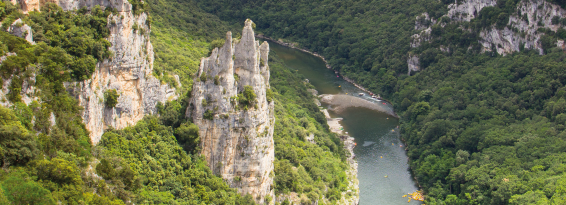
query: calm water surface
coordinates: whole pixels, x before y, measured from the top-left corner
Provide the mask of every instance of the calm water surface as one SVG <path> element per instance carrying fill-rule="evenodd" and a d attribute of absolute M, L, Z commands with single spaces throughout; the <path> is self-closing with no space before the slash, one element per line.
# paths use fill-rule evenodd
<path fill-rule="evenodd" d="M 358 164 L 358 178 L 360 182 L 360 205 L 371 205 L 422 204 L 417 201 L 406 202 L 409 199 L 401 197 L 418 189 L 408 170 L 407 157 L 398 135 L 398 120 L 382 113 L 364 108 L 349 108 L 341 113 L 329 112 L 334 117 L 340 117 L 344 119 L 341 123 L 348 134 L 356 139 L 357 146 L 354 150 Z M 320 94 L 331 94 L 346 93 L 357 96 L 362 91 L 339 77 L 332 71 L 326 68 L 324 62 L 318 57 L 293 49 L 270 43 L 270 47 L 285 62 L 286 66 L 304 75 L 316 88 Z M 388 103 L 373 101 L 389 109 L 393 109 Z M 363 98 L 371 100 L 366 94 Z"/>

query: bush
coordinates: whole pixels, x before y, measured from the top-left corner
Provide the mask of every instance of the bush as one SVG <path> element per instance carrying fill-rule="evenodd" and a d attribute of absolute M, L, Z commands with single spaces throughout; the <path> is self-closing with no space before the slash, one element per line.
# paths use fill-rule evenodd
<path fill-rule="evenodd" d="M 96 170 L 97 174 L 104 178 L 104 179 L 111 180 L 117 175 L 116 171 L 112 166 L 109 161 L 105 159 L 101 159 L 99 164 L 96 166 Z"/>
<path fill-rule="evenodd" d="M 203 117 L 204 119 L 213 120 L 214 113 L 213 110 L 207 109 L 203 115 Z"/>
<path fill-rule="evenodd" d="M 104 99 L 105 105 L 109 108 L 113 108 L 117 105 L 118 101 L 117 98 L 118 100 L 119 95 L 115 89 L 110 89 L 105 91 L 104 95 L 105 101 Z"/>
<path fill-rule="evenodd" d="M 246 85 L 244 88 L 243 92 L 237 95 L 239 104 L 241 108 L 244 107 L 251 107 L 257 103 L 257 96 L 254 91 L 252 86 Z"/>

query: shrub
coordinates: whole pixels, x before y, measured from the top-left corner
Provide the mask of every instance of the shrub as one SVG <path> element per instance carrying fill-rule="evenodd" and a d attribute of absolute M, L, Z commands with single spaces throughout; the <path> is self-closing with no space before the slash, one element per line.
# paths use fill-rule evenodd
<path fill-rule="evenodd" d="M 219 85 L 220 83 L 219 77 L 217 74 L 214 78 L 214 83 L 215 85 Z"/>
<path fill-rule="evenodd" d="M 105 179 L 109 180 L 113 179 L 116 175 L 116 171 L 112 166 L 109 161 L 105 159 L 101 159 L 99 164 L 96 167 L 96 173 Z"/>
<path fill-rule="evenodd" d="M 119 95 L 115 89 L 105 90 L 104 96 L 105 100 L 104 101 L 106 106 L 110 108 L 114 108 L 117 104 L 118 102 L 117 98 L 118 100 Z"/>
<path fill-rule="evenodd" d="M 203 117 L 204 119 L 213 120 L 214 113 L 213 112 L 213 111 L 208 109 L 208 111 L 207 109 L 203 115 Z"/>
<path fill-rule="evenodd" d="M 245 87 L 244 85 L 244 90 L 242 93 L 238 94 L 238 100 L 240 107 L 250 107 L 254 105 L 255 105 L 257 96 L 256 95 L 252 87 L 248 85 L 246 85 Z"/>

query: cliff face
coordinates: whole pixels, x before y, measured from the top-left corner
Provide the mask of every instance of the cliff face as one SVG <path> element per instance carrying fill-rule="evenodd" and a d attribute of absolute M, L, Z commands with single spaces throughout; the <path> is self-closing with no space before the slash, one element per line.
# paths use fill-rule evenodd
<path fill-rule="evenodd" d="M 125 0 L 119 1 L 59 1 L 60 6 L 67 10 L 77 9 L 85 6 L 90 9 L 96 5 L 111 6 L 118 9 L 118 15 L 111 14 L 108 18 L 110 33 L 108 40 L 111 44 L 110 50 L 114 53 L 113 57 L 97 64 L 97 68 L 91 79 L 80 82 L 66 84 L 67 90 L 79 100 L 80 105 L 84 107 L 83 118 L 85 124 L 90 133 L 91 140 L 94 144 L 98 143 L 105 129 L 111 126 L 118 129 L 133 125 L 147 114 L 156 113 L 156 103 L 163 102 L 176 98 L 175 91 L 166 84 L 161 84 L 159 80 L 152 76 L 153 64 L 153 49 L 149 39 L 150 28 L 147 22 L 148 17 L 145 13 L 135 16 L 131 9 L 131 5 Z M 119 95 L 117 105 L 113 108 L 106 107 L 104 103 L 104 92 L 110 89 L 116 89 Z"/>
<path fill-rule="evenodd" d="M 265 195 L 273 195 L 271 188 L 273 180 L 274 143 L 273 139 L 274 115 L 274 104 L 266 100 L 266 91 L 269 87 L 269 73 L 268 60 L 269 46 L 267 41 L 260 45 L 255 39 L 251 20 L 247 20 L 240 39 L 233 39 L 229 31 L 225 43 L 221 48 L 214 49 L 210 57 L 202 59 L 197 78 L 193 86 L 190 105 L 187 109 L 187 116 L 198 126 L 202 149 L 201 153 L 206 159 L 213 172 L 221 175 L 231 187 L 238 188 L 241 193 L 253 195 L 257 202 L 263 203 Z M 244 91 L 244 86 L 251 86 L 253 92 L 257 95 L 255 105 L 245 106 L 239 104 L 236 96 Z"/>
<path fill-rule="evenodd" d="M 479 32 L 479 42 L 482 46 L 482 52 L 489 51 L 495 51 L 502 56 L 514 52 L 519 51 L 523 48 L 537 50 L 541 55 L 544 53 L 541 42 L 541 37 L 545 33 L 537 31 L 541 28 L 548 29 L 556 33 L 559 28 L 565 28 L 560 23 L 556 24 L 552 24 L 552 19 L 556 17 L 560 19 L 566 18 L 566 11 L 557 5 L 549 3 L 544 0 L 529 0 L 519 2 L 516 8 L 516 12 L 510 15 L 507 25 L 502 28 L 498 28 L 494 25 L 484 29 Z M 451 4 L 448 6 L 449 10 L 445 16 L 451 20 L 450 24 L 464 21 L 468 22 L 479 16 L 481 10 L 487 7 L 496 6 L 498 1 L 492 0 L 464 0 L 464 1 Z M 418 47 L 422 43 L 430 40 L 431 26 L 437 23 L 434 19 L 430 18 L 426 12 L 415 19 L 415 30 L 419 30 L 419 33 L 412 36 L 411 48 Z M 418 67 L 418 56 L 415 61 L 414 55 L 409 55 L 408 64 L 408 72 L 415 71 L 415 67 Z M 564 49 L 564 40 L 557 40 L 556 45 Z M 443 27 L 446 23 L 440 23 Z"/>
<path fill-rule="evenodd" d="M 532 0 L 530 1 L 523 1 L 518 4 L 517 9 L 520 16 L 516 14 L 510 16 L 508 26 L 503 29 L 498 29 L 494 27 L 483 30 L 480 34 L 481 39 L 480 42 L 486 51 L 491 51 L 493 47 L 495 48 L 498 53 L 503 55 L 520 50 L 521 45 L 524 45 L 524 49 L 533 49 L 538 50 L 540 54 L 543 54 L 543 49 L 541 45 L 540 38 L 544 33 L 538 32 L 539 27 L 549 29 L 555 32 L 562 27 L 560 24 L 554 25 L 552 23 L 552 18 L 556 16 L 560 18 L 566 17 L 566 10 L 562 9 L 560 6 L 549 3 L 543 0 Z"/>

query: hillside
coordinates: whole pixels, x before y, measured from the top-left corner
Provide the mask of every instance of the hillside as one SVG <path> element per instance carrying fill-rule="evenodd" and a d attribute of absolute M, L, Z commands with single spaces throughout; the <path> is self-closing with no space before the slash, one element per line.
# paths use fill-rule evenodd
<path fill-rule="evenodd" d="M 197 78 L 201 57 L 209 56 L 215 47 L 221 47 L 226 32 L 233 30 L 235 39 L 241 38 L 240 25 L 227 23 L 203 11 L 191 2 L 163 1 L 119 1 L 87 3 L 82 1 L 70 2 L 61 1 L 59 5 L 48 3 L 44 5 L 26 3 L 19 7 L 6 2 L 0 3 L 2 27 L 0 34 L 2 90 L 0 112 L 0 153 L 2 170 L 0 174 L 0 204 L 252 204 L 261 200 L 288 203 L 288 195 L 295 192 L 304 203 L 316 202 L 335 203 L 347 187 L 345 172 L 348 168 L 342 144 L 337 136 L 329 132 L 324 118 L 314 103 L 301 76 L 291 72 L 271 52 L 269 61 L 274 81 L 265 94 L 275 112 L 271 114 L 275 119 L 269 129 L 273 130 L 272 172 L 265 174 L 275 181 L 266 185 L 271 193 L 253 198 L 247 190 L 239 191 L 208 163 L 205 155 L 201 155 L 203 148 L 198 125 L 185 116 L 192 94 L 193 80 Z M 315 135 L 316 144 L 305 143 L 305 137 L 309 132 Z"/>
<path fill-rule="evenodd" d="M 563 49 L 564 31 L 562 2 L 536 0 L 530 1 L 428 1 L 336 1 L 332 0 L 310 1 L 199 1 L 199 6 L 225 20 L 247 18 L 256 18 L 259 32 L 276 39 L 280 38 L 325 56 L 333 68 L 367 88 L 392 100 L 401 118 L 402 139 L 406 140 L 412 170 L 427 196 L 426 204 L 563 204 L 565 180 L 563 154 L 566 149 L 564 142 L 564 86 L 566 82 L 561 71 L 565 66 Z"/>

